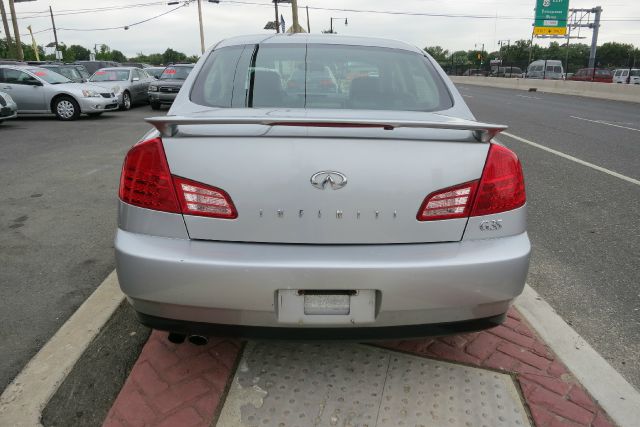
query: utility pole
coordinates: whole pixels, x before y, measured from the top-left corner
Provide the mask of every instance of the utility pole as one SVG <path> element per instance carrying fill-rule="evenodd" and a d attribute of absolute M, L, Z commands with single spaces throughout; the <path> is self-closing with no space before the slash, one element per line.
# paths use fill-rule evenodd
<path fill-rule="evenodd" d="M 302 28 L 299 23 L 298 15 L 298 11 L 297 0 L 291 0 L 292 6 L 292 19 L 293 23 L 292 28 L 292 32 L 294 33 L 305 32 Z"/>
<path fill-rule="evenodd" d="M 52 8 L 50 5 L 49 10 L 50 8 L 50 13 L 52 25 L 52 29 L 53 29 L 55 43 L 56 55 L 56 60 L 58 54 L 56 53 L 60 50 L 59 49 L 57 34 L 56 27 L 54 17 L 52 10 Z"/>
<path fill-rule="evenodd" d="M 36 59 L 36 61 L 40 61 L 40 58 L 39 53 L 37 48 L 37 44 L 35 38 L 34 38 L 31 25 L 30 24 L 27 28 L 31 36 L 32 42 L 32 47 L 34 51 Z"/>
<path fill-rule="evenodd" d="M 9 0 L 10 13 L 11 13 L 15 41 L 16 45 L 17 58 L 20 62 L 24 60 L 24 56 L 21 43 L 16 13 L 15 14 L 14 0 Z"/>
<path fill-rule="evenodd" d="M 11 34 L 9 28 L 7 17 L 5 9 L 3 2 L 5 0 L 0 0 L 0 13 L 2 18 L 3 24 L 7 45 L 7 47 L 9 55 L 12 50 L 12 41 Z"/>
<path fill-rule="evenodd" d="M 310 27 L 309 10 L 308 6 L 306 6 L 307 25 L 308 34 L 309 33 L 311 32 Z"/>
<path fill-rule="evenodd" d="M 589 68 L 595 68 L 596 57 L 597 49 L 598 36 L 600 24 L 600 20 L 602 11 L 602 6 L 598 6 L 594 8 L 593 7 L 592 12 L 595 13 L 595 17 L 593 25 L 593 30 L 592 43 L 590 51 L 589 62 Z"/>
<path fill-rule="evenodd" d="M 275 8 L 275 24 L 277 33 L 280 33 L 280 22 L 278 8 L 278 0 L 273 0 Z"/>
<path fill-rule="evenodd" d="M 198 11 L 199 19 L 200 35 L 201 49 L 201 53 L 204 54 L 205 50 L 204 33 L 203 29 L 202 10 L 201 0 L 198 0 Z"/>

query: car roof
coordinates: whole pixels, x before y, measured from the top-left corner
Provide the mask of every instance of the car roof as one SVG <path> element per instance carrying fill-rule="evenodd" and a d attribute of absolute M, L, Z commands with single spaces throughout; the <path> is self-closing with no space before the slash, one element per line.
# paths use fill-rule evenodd
<path fill-rule="evenodd" d="M 330 34 L 287 33 L 287 34 L 275 34 L 268 35 L 262 34 L 239 36 L 226 39 L 220 42 L 215 48 L 251 44 L 329 44 L 359 46 L 391 48 L 405 50 L 423 54 L 425 53 L 420 49 L 407 43 L 397 40 L 373 37 L 349 36 Z"/>
<path fill-rule="evenodd" d="M 101 68 L 97 71 L 128 71 L 140 69 L 137 67 L 104 67 L 102 68 Z"/>

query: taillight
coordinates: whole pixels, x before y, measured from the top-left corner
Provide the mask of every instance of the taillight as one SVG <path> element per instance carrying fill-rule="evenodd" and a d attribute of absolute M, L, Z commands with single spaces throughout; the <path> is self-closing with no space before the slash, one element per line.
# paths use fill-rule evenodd
<path fill-rule="evenodd" d="M 479 181 L 473 181 L 467 183 L 437 191 L 426 197 L 418 213 L 418 221 L 428 221 L 468 217 L 470 212 L 474 194 Z"/>
<path fill-rule="evenodd" d="M 481 216 L 499 213 L 515 209 L 525 205 L 526 197 L 523 173 L 520 162 L 515 153 L 503 146 L 491 144 L 483 172 L 479 181 L 474 181 L 440 190 L 429 195 L 424 201 L 418 213 L 417 220 L 422 221 L 427 221 L 451 219 L 473 216 Z"/>
<path fill-rule="evenodd" d="M 119 196 L 122 201 L 132 205 L 153 210 L 175 213 L 181 213 L 169 168 L 160 138 L 155 138 L 136 144 L 128 153 L 123 164 L 119 192 Z"/>
<path fill-rule="evenodd" d="M 471 216 L 481 216 L 499 213 L 515 209 L 525 205 L 526 199 L 524 177 L 520 161 L 514 152 L 503 146 L 491 144 L 489 152 L 478 188 Z"/>
<path fill-rule="evenodd" d="M 129 204 L 148 209 L 173 213 L 231 219 L 237 218 L 237 212 L 231 199 L 227 193 L 218 188 L 172 175 L 167 162 L 161 139 L 155 138 L 136 144 L 127 154 L 122 170 L 119 192 L 120 199 Z"/>
<path fill-rule="evenodd" d="M 237 212 L 233 203 L 229 195 L 223 190 L 197 182 L 178 177 L 174 177 L 174 181 L 183 214 L 213 217 L 231 219 L 237 218 Z"/>

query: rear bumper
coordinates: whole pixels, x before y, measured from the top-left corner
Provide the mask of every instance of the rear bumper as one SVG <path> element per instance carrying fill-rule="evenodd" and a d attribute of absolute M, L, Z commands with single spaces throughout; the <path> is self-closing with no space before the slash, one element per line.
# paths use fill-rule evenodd
<path fill-rule="evenodd" d="M 278 323 L 277 291 L 285 289 L 342 290 L 373 289 L 377 291 L 375 322 L 359 324 L 338 324 L 330 327 L 387 327 L 434 324 L 477 320 L 504 314 L 513 299 L 522 293 L 529 265 L 530 245 L 527 234 L 492 239 L 430 244 L 372 245 L 300 245 L 233 243 L 164 238 L 128 232 L 119 229 L 115 241 L 117 268 L 120 286 L 137 312 L 143 315 L 186 322 L 263 327 L 279 327 L 312 328 L 320 326 Z"/>
<path fill-rule="evenodd" d="M 282 327 L 268 327 L 216 324 L 169 319 L 146 315 L 138 312 L 137 315 L 140 322 L 150 328 L 188 335 L 196 335 L 253 339 L 319 340 L 367 340 L 375 341 L 380 340 L 421 338 L 427 336 L 439 336 L 466 333 L 492 328 L 502 324 L 506 317 L 506 314 L 464 321 L 401 326 L 342 328 L 318 328 Z"/>

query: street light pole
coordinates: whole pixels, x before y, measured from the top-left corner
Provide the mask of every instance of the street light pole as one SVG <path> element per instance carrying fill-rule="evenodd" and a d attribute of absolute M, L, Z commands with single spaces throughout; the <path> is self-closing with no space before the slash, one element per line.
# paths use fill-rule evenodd
<path fill-rule="evenodd" d="M 205 50 L 204 33 L 203 29 L 202 10 L 201 0 L 197 0 L 198 5 L 198 9 L 199 23 L 200 33 L 201 53 L 204 54 Z"/>
<path fill-rule="evenodd" d="M 9 0 L 10 13 L 11 13 L 15 41 L 16 45 L 17 58 L 20 62 L 24 60 L 24 56 L 21 43 L 16 13 L 15 14 L 14 0 Z"/>

